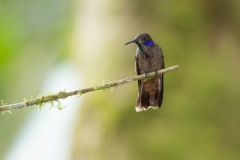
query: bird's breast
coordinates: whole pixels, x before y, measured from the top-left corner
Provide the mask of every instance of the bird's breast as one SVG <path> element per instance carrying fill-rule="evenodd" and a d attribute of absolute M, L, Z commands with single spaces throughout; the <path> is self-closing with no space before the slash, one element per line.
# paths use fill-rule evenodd
<path fill-rule="evenodd" d="M 149 58 L 145 58 L 147 57 L 142 54 L 140 55 L 139 56 L 138 60 L 138 64 L 140 71 L 141 74 L 145 73 L 143 72 L 145 71 L 146 72 L 150 72 L 154 71 L 158 69 L 161 69 L 161 57 L 156 54 L 151 54 L 153 55 Z M 141 70 L 145 70 L 143 71 Z"/>

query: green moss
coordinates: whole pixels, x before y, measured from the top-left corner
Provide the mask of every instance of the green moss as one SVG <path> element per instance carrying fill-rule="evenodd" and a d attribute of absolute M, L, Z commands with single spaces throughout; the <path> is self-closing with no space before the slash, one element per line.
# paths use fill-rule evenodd
<path fill-rule="evenodd" d="M 101 86 L 94 86 L 94 90 L 98 90 L 101 89 Z"/>
<path fill-rule="evenodd" d="M 40 95 L 39 96 L 37 99 L 38 101 L 39 99 L 38 108 L 40 111 L 43 104 L 42 101 L 43 103 L 44 96 Z"/>
<path fill-rule="evenodd" d="M 59 100 L 56 102 L 58 102 L 57 106 L 56 106 L 58 110 L 61 110 L 65 108 L 65 106 L 62 106 L 61 102 Z"/>
<path fill-rule="evenodd" d="M 80 96 L 83 94 L 82 90 L 79 90 L 78 93 L 79 97 Z"/>
<path fill-rule="evenodd" d="M 6 113 L 12 114 L 10 113 L 13 113 L 9 110 L 6 110 L 2 112 L 2 115 Z"/>

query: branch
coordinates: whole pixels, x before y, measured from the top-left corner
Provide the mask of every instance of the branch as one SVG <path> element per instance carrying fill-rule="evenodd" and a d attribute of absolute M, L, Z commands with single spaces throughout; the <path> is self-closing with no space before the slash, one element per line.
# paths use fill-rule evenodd
<path fill-rule="evenodd" d="M 39 109 L 41 109 L 41 106 L 45 103 L 49 103 L 53 104 L 55 100 L 56 101 L 59 102 L 59 99 L 64 99 L 70 96 L 79 95 L 81 95 L 85 93 L 99 90 L 103 90 L 120 85 L 131 82 L 145 79 L 145 74 L 140 75 L 119 80 L 112 82 L 106 83 L 92 87 L 77 90 L 68 92 L 62 91 L 59 92 L 54 94 L 49 94 L 41 96 L 38 97 L 32 100 L 26 100 L 23 102 L 12 104 L 4 104 L 2 100 L 2 106 L 0 106 L 0 112 L 13 109 L 20 109 L 26 107 L 35 105 L 39 105 Z M 158 74 L 160 74 L 168 72 L 179 69 L 179 66 L 177 65 L 175 66 L 170 67 L 160 70 L 158 70 Z M 155 76 L 155 72 L 150 72 L 152 73 L 148 73 L 148 77 L 152 78 L 153 77 Z"/>

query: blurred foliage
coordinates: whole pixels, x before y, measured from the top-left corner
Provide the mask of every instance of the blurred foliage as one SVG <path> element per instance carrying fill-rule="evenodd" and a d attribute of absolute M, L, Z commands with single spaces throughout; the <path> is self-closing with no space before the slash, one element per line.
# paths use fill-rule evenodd
<path fill-rule="evenodd" d="M 110 90 L 93 92 L 82 96 L 85 100 L 79 114 L 78 124 L 73 139 L 72 159 L 96 160 L 107 159 L 163 159 L 174 160 L 201 159 L 212 160 L 239 159 L 240 141 L 239 134 L 240 130 L 239 103 L 240 89 L 239 85 L 240 75 L 239 69 L 240 15 L 239 1 L 208 0 L 196 1 L 184 0 L 138 1 L 82 0 L 77 1 L 55 0 L 51 1 L 43 0 L 24 0 L 12 1 L 0 0 L 0 6 L 0 98 L 9 103 L 19 102 L 26 98 L 37 95 L 42 79 L 47 71 L 56 63 L 69 57 L 78 65 L 86 87 L 110 81 L 135 75 L 134 66 L 135 45 L 124 46 L 125 42 L 132 40 L 139 32 L 148 32 L 156 43 L 162 47 L 164 54 L 166 66 L 180 65 L 180 70 L 165 74 L 165 89 L 163 105 L 160 110 L 150 110 L 139 113 L 135 113 L 135 103 L 137 99 L 137 83 L 130 83 Z M 14 111 L 11 115 L 5 114 L 0 117 L 0 160 L 6 151 L 19 128 L 19 124 L 26 116 L 29 110 Z"/>
<path fill-rule="evenodd" d="M 80 30 L 92 38 L 92 45 L 82 45 L 79 51 L 82 55 L 78 58 L 79 64 L 83 71 L 86 85 L 91 85 L 122 78 L 134 75 L 134 57 L 136 45 L 128 46 L 122 45 L 132 39 L 140 32 L 147 32 L 151 34 L 154 41 L 162 46 L 166 66 L 180 64 L 180 70 L 165 74 L 165 91 L 163 105 L 160 110 L 150 110 L 140 113 L 135 113 L 135 104 L 137 97 L 137 83 L 132 83 L 116 88 L 112 92 L 108 90 L 84 95 L 85 101 L 79 115 L 79 125 L 74 135 L 73 159 L 101 160 L 110 159 L 170 159 L 174 160 L 201 159 L 209 160 L 216 159 L 239 159 L 240 141 L 239 135 L 240 129 L 240 102 L 239 98 L 240 92 L 239 82 L 240 78 L 239 66 L 240 18 L 240 3 L 234 0 L 224 1 L 211 0 L 195 1 L 184 0 L 178 1 L 171 0 L 165 1 L 116 1 L 102 0 L 101 2 L 83 3 L 80 9 L 88 8 L 88 12 L 81 11 L 78 15 L 89 14 L 93 15 Z M 97 26 L 102 33 L 94 36 L 91 34 Z M 91 4 L 99 7 L 91 10 Z M 79 43 L 83 44 L 85 39 Z"/>
<path fill-rule="evenodd" d="M 62 0 L 55 0 L 51 1 L 43 0 L 20 0 L 16 1 L 8 0 L 1 0 L 0 3 L 0 66 L 0 100 L 3 100 L 9 104 L 23 101 L 23 97 L 29 99 L 38 95 L 42 80 L 45 75 L 52 66 L 57 62 L 65 58 L 69 51 L 69 32 L 72 25 L 72 20 L 71 16 L 72 14 L 71 5 L 68 1 Z M 1 128 L 0 135 L 0 158 L 1 160 L 13 140 L 18 135 L 16 134 L 20 127 L 21 123 L 25 118 L 28 112 L 32 112 L 31 108 L 27 110 L 15 110 L 11 115 L 7 113 L 0 116 L 0 124 Z"/>

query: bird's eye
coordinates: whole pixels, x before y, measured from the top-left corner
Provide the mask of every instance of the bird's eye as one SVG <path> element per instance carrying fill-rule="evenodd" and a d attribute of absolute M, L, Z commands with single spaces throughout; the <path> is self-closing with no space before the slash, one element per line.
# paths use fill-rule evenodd
<path fill-rule="evenodd" d="M 145 41 L 147 39 L 144 37 L 143 36 L 142 41 Z"/>

